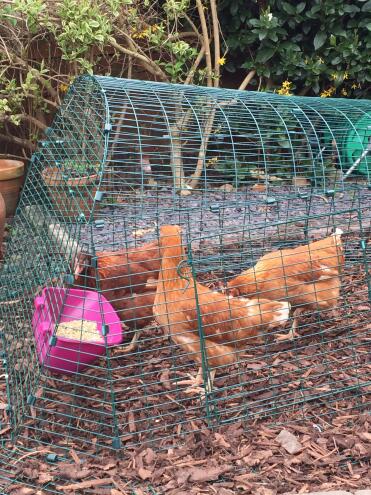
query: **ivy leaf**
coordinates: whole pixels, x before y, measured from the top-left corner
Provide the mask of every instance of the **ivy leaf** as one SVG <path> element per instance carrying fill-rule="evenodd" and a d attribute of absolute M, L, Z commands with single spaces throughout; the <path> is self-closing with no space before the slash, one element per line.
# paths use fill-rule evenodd
<path fill-rule="evenodd" d="M 296 14 L 296 10 L 293 6 L 286 2 L 282 2 L 282 7 L 283 9 L 287 14 L 294 15 Z"/>
<path fill-rule="evenodd" d="M 317 81 L 313 83 L 312 86 L 313 91 L 317 94 L 317 92 L 318 94 L 320 89 L 318 81 Z"/>
<path fill-rule="evenodd" d="M 258 36 L 260 41 L 264 40 L 265 39 L 267 35 L 267 31 L 266 30 L 262 30 L 261 33 L 260 31 Z"/>
<path fill-rule="evenodd" d="M 296 6 L 296 10 L 299 15 L 304 9 L 306 5 L 306 2 L 301 2 Z"/>
<path fill-rule="evenodd" d="M 235 73 L 236 71 L 236 67 L 234 63 L 232 62 L 227 62 L 226 66 L 225 64 L 225 69 L 230 73 Z"/>
<path fill-rule="evenodd" d="M 343 8 L 344 12 L 351 13 L 356 13 L 360 11 L 360 8 L 355 5 L 343 5 Z"/>
<path fill-rule="evenodd" d="M 235 16 L 237 13 L 239 8 L 239 4 L 238 1 L 234 1 L 231 5 L 230 8 L 230 12 L 232 16 Z"/>
<path fill-rule="evenodd" d="M 264 63 L 268 61 L 272 57 L 276 50 L 276 48 L 274 47 L 267 47 L 260 50 L 259 51 L 256 57 L 256 61 L 262 63 Z"/>
<path fill-rule="evenodd" d="M 316 35 L 314 39 L 314 46 L 315 50 L 317 50 L 323 46 L 325 42 L 327 37 L 326 33 L 319 31 Z"/>
<path fill-rule="evenodd" d="M 362 12 L 369 12 L 371 9 L 371 0 L 368 0 L 363 6 L 362 8 Z"/>

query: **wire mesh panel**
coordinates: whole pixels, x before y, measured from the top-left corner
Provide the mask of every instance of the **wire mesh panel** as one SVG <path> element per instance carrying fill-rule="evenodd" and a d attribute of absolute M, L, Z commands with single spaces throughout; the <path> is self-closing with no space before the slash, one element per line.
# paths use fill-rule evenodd
<path fill-rule="evenodd" d="M 172 180 L 176 190 L 187 193 L 195 189 L 204 191 L 219 185 L 231 184 L 238 190 L 245 183 L 263 183 L 268 188 L 285 186 L 294 189 L 313 186 L 322 189 L 342 188 L 350 179 L 348 175 L 350 168 L 360 174 L 361 181 L 370 183 L 369 163 L 370 137 L 370 103 L 366 101 L 312 99 L 296 97 L 288 98 L 273 94 L 220 90 L 173 85 L 147 83 L 114 79 L 98 78 L 104 89 L 112 116 L 112 129 L 110 135 L 112 150 L 108 155 L 107 165 L 111 167 L 118 183 L 122 182 L 129 187 L 143 187 L 147 185 L 153 189 Z"/>
<path fill-rule="evenodd" d="M 371 192 L 368 185 L 367 118 L 370 102 L 279 97 L 274 95 L 86 77 L 76 80 L 32 162 L 12 230 L 0 284 L 3 343 L 6 354 L 3 365 L 8 381 L 7 429 L 27 449 L 38 443 L 61 453 L 71 449 L 92 454 L 108 449 L 118 450 L 144 444 L 166 448 L 187 433 L 207 427 L 214 428 L 238 419 L 246 423 L 265 417 L 277 422 L 289 421 L 294 410 L 305 416 L 330 414 L 334 404 L 355 408 L 366 407 L 371 384 L 368 367 L 369 353 Z M 352 153 L 344 144 L 352 131 Z"/>

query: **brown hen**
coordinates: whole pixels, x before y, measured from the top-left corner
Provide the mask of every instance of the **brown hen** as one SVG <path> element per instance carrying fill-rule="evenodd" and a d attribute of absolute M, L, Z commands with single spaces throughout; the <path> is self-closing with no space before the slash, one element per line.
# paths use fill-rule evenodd
<path fill-rule="evenodd" d="M 274 300 L 287 300 L 294 309 L 293 317 L 294 321 L 289 334 L 277 335 L 278 340 L 291 339 L 298 335 L 296 331 L 298 325 L 297 318 L 301 311 L 316 310 L 321 311 L 333 308 L 337 306 L 340 293 L 341 282 L 340 277 L 344 261 L 343 246 L 341 238 L 342 232 L 339 228 L 335 233 L 324 239 L 294 248 L 278 250 L 267 254 L 260 258 L 256 265 L 242 273 L 227 284 L 230 294 L 234 296 L 250 296 Z"/>
<path fill-rule="evenodd" d="M 150 324 L 154 318 L 153 313 L 153 307 L 156 291 L 149 291 L 141 294 L 133 294 L 120 299 L 116 301 L 111 300 L 111 302 L 121 319 L 129 329 L 135 329 L 142 328 Z"/>
<path fill-rule="evenodd" d="M 243 352 L 248 345 L 263 342 L 264 332 L 285 324 L 289 316 L 289 304 L 285 302 L 268 301 L 263 299 L 258 300 L 236 299 L 213 291 L 193 280 L 190 268 L 184 265 L 185 258 L 182 244 L 180 227 L 168 225 L 161 228 L 160 241 L 160 249 L 162 260 L 153 310 L 156 320 L 176 344 L 183 348 L 191 358 L 201 365 L 203 360 L 202 354 L 206 355 L 208 366 L 214 369 L 210 374 L 213 379 L 217 368 L 235 363 L 239 353 Z M 202 369 L 201 367 L 195 381 L 192 379 L 193 385 L 201 385 Z M 200 340 L 200 334 L 205 335 Z M 181 277 L 177 270 L 181 270 Z"/>
<path fill-rule="evenodd" d="M 90 255 L 84 254 L 80 255 L 75 268 L 75 276 L 74 285 L 95 289 L 99 288 L 104 295 L 118 313 L 123 323 L 131 329 L 139 329 L 149 324 L 153 317 L 152 309 L 160 264 L 160 258 L 158 240 L 132 249 L 124 249 L 117 251 L 107 251 L 97 252 L 95 259 Z"/>

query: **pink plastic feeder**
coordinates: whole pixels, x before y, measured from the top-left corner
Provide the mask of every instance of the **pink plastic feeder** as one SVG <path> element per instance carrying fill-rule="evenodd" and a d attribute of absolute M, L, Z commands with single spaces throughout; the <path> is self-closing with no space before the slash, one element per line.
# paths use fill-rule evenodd
<path fill-rule="evenodd" d="M 81 371 L 106 352 L 104 332 L 108 346 L 120 345 L 123 340 L 122 328 L 119 317 L 111 305 L 104 296 L 95 291 L 88 290 L 47 287 L 43 289 L 42 295 L 34 299 L 35 308 L 32 323 L 36 344 L 36 348 L 40 362 L 53 371 L 67 373 L 73 373 Z M 82 341 L 54 335 L 56 323 L 70 322 L 74 320 L 86 320 L 96 322 L 98 330 L 102 336 L 102 341 Z"/>

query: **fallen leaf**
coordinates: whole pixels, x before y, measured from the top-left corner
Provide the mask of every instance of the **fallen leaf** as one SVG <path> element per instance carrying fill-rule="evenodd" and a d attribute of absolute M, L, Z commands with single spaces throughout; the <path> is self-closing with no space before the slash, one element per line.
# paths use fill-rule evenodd
<path fill-rule="evenodd" d="M 146 234 L 151 233 L 155 231 L 155 228 L 149 228 L 145 229 L 139 229 L 133 232 L 133 237 L 138 238 L 142 237 Z"/>
<path fill-rule="evenodd" d="M 128 418 L 129 432 L 132 433 L 136 432 L 136 426 L 135 422 L 134 413 L 131 411 L 129 411 L 128 416 Z"/>
<path fill-rule="evenodd" d="M 214 436 L 215 436 L 216 442 L 216 444 L 220 446 L 229 449 L 231 445 L 226 441 L 224 436 L 219 433 L 216 432 Z"/>
<path fill-rule="evenodd" d="M 259 192 L 264 192 L 266 191 L 266 187 L 265 184 L 259 183 L 257 183 L 252 186 L 252 190 Z"/>
<path fill-rule="evenodd" d="M 219 190 L 226 192 L 233 192 L 234 190 L 234 188 L 232 184 L 224 184 L 218 188 L 221 189 Z"/>
<path fill-rule="evenodd" d="M 354 445 L 355 441 L 355 438 L 344 435 L 334 435 L 333 437 L 337 445 L 343 448 L 347 448 L 346 449 L 350 448 Z"/>
<path fill-rule="evenodd" d="M 265 461 L 269 458 L 273 456 L 273 454 L 272 450 L 266 450 L 256 451 L 254 450 L 248 455 L 244 457 L 243 456 L 243 460 L 248 466 L 252 467 L 257 465 Z"/>
<path fill-rule="evenodd" d="M 292 180 L 293 185 L 297 187 L 307 186 L 311 184 L 310 180 L 306 179 L 308 178 L 298 177 L 293 177 Z"/>
<path fill-rule="evenodd" d="M 276 491 L 263 486 L 259 486 L 256 490 L 256 495 L 276 495 L 277 492 Z"/>
<path fill-rule="evenodd" d="M 179 191 L 178 190 L 178 194 L 180 194 L 182 196 L 187 196 L 192 194 L 192 190 L 188 189 L 183 189 Z"/>
<path fill-rule="evenodd" d="M 189 481 L 198 482 L 210 481 L 214 481 L 218 479 L 220 475 L 221 475 L 231 470 L 234 466 L 230 466 L 225 466 L 198 468 L 192 468 L 190 471 Z"/>
<path fill-rule="evenodd" d="M 56 485 L 56 490 L 69 491 L 75 492 L 78 490 L 83 490 L 87 488 L 105 485 L 110 485 L 111 483 L 111 478 L 106 478 L 102 479 L 97 479 L 89 480 L 74 484 L 66 485 Z"/>
<path fill-rule="evenodd" d="M 11 494 L 12 495 L 33 495 L 35 494 L 35 490 L 31 488 L 26 487 L 22 487 L 10 492 Z"/>
<path fill-rule="evenodd" d="M 371 433 L 370 433 L 366 431 L 364 432 L 360 432 L 356 434 L 363 440 L 368 441 L 366 442 L 371 442 Z"/>
<path fill-rule="evenodd" d="M 70 455 L 72 459 L 73 459 L 76 464 L 80 464 L 81 462 L 80 458 L 79 458 L 76 453 L 72 448 L 70 451 Z"/>
<path fill-rule="evenodd" d="M 154 451 L 150 448 L 149 447 L 146 451 L 144 458 L 146 465 L 153 464 L 154 460 L 156 459 L 156 455 Z"/>
<path fill-rule="evenodd" d="M 365 456 L 369 454 L 369 450 L 365 448 L 365 446 L 361 443 L 355 443 L 354 448 L 355 449 L 358 451 L 361 456 Z"/>
<path fill-rule="evenodd" d="M 66 478 L 70 480 L 78 480 L 83 479 L 90 475 L 91 470 L 85 467 L 81 467 L 81 465 L 71 464 L 62 464 L 62 463 L 58 465 L 57 474 L 59 477 Z"/>
<path fill-rule="evenodd" d="M 170 374 L 169 369 L 166 368 L 161 374 L 159 378 L 160 383 L 161 382 L 165 389 L 170 390 L 171 390 Z"/>
<path fill-rule="evenodd" d="M 277 176 L 272 175 L 268 175 L 268 180 L 272 182 L 279 182 L 283 181 L 283 179 Z"/>
<path fill-rule="evenodd" d="M 105 464 L 101 466 L 101 468 L 103 471 L 107 471 L 113 468 L 117 465 L 117 462 L 113 461 L 112 462 L 108 462 Z"/>
<path fill-rule="evenodd" d="M 152 472 L 148 470 L 143 468 L 139 468 L 138 470 L 138 474 L 139 476 L 142 480 L 146 480 L 152 477 Z"/>
<path fill-rule="evenodd" d="M 359 311 L 368 311 L 370 310 L 370 306 L 368 305 L 360 305 L 355 308 Z"/>
<path fill-rule="evenodd" d="M 38 483 L 43 484 L 47 483 L 53 480 L 54 478 L 54 476 L 47 472 L 40 472 L 39 476 L 38 477 Z"/>
<path fill-rule="evenodd" d="M 291 454 L 295 454 L 301 451 L 303 447 L 302 446 L 301 444 L 293 434 L 286 430 L 282 430 L 276 438 L 276 440 L 287 452 Z"/>
<path fill-rule="evenodd" d="M 266 364 L 252 363 L 248 363 L 243 366 L 247 369 L 250 369 L 256 371 L 263 369 L 266 367 Z"/>
<path fill-rule="evenodd" d="M 218 489 L 217 494 L 218 495 L 235 495 L 235 491 L 230 490 L 223 487 L 222 487 Z"/>
<path fill-rule="evenodd" d="M 33 480 L 37 479 L 39 475 L 39 470 L 36 468 L 29 467 L 25 467 L 22 472 L 22 475 L 27 478 Z"/>

